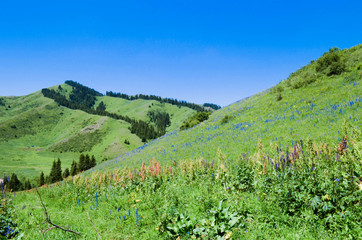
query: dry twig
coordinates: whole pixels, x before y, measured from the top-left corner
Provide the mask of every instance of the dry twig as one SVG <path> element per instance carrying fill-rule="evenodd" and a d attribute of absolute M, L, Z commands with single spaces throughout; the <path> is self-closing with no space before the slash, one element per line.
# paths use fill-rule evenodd
<path fill-rule="evenodd" d="M 39 230 L 40 228 L 43 235 L 43 239 L 45 239 L 45 236 L 48 231 L 55 228 L 58 228 L 66 232 L 70 232 L 76 234 L 80 236 L 81 234 L 75 231 L 68 229 L 65 228 L 55 224 L 52 222 L 46 208 L 43 202 L 40 194 L 37 188 L 36 187 L 36 191 L 39 196 L 40 201 L 43 209 L 44 214 L 46 218 L 44 222 L 45 224 L 45 222 L 53 226 L 54 227 L 50 227 L 44 230 L 42 229 L 38 226 Z"/>
<path fill-rule="evenodd" d="M 98 235 L 99 239 L 102 239 L 94 223 L 91 219 L 88 213 L 89 212 L 86 212 L 89 220 L 90 220 L 94 227 Z"/>

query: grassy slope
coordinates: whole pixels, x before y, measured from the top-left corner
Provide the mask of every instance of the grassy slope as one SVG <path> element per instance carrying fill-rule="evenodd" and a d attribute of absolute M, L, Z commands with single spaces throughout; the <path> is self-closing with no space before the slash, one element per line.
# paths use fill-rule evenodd
<path fill-rule="evenodd" d="M 143 145 L 140 139 L 128 130 L 129 124 L 123 121 L 119 121 L 106 117 L 95 116 L 79 111 L 75 111 L 58 106 L 50 99 L 43 97 L 40 91 L 29 95 L 20 97 L 6 97 L 6 106 L 0 106 L 0 158 L 0 174 L 10 174 L 14 172 L 23 177 L 37 177 L 41 170 L 48 174 L 53 160 L 59 157 L 62 161 L 64 169 L 69 166 L 73 160 L 77 160 L 79 152 L 83 151 L 95 155 L 97 160 L 110 159 Z M 118 98 L 104 96 L 97 98 L 96 107 L 101 100 L 107 105 L 107 110 L 137 119 L 148 120 L 147 113 L 150 109 L 169 112 L 171 119 L 171 126 L 167 128 L 168 132 L 179 128 L 183 121 L 196 111 L 185 107 L 179 107 L 169 104 L 163 104 L 156 101 L 139 100 L 129 101 Z M 57 86 L 49 87 L 68 97 L 73 88 L 66 84 L 61 84 L 61 91 Z M 97 124 L 101 126 L 98 130 L 89 132 L 81 129 Z M 130 146 L 123 143 L 126 139 L 130 142 Z M 16 125 L 16 129 L 11 127 Z"/>
<path fill-rule="evenodd" d="M 132 118 L 148 121 L 147 112 L 151 110 L 165 112 L 169 113 L 171 118 L 171 126 L 167 128 L 167 132 L 169 132 L 178 129 L 185 120 L 196 111 L 186 107 L 180 107 L 166 103 L 161 103 L 157 101 L 153 100 L 146 100 L 140 99 L 131 101 L 119 98 L 112 97 L 106 96 L 101 97 L 97 97 L 97 102 L 95 103 L 95 107 L 98 106 L 99 102 L 103 101 L 106 106 L 106 110 L 112 113 L 116 113 L 122 115 L 126 115 Z"/>
<path fill-rule="evenodd" d="M 22 97 L 14 97 L 6 98 L 6 104 L 12 106 L 7 111 L 5 107 L 0 107 L 1 116 L 0 123 L 0 132 L 2 139 L 0 142 L 0 152 L 2 153 L 0 159 L 1 173 L 5 173 L 9 174 L 13 172 L 26 177 L 37 177 L 41 171 L 48 173 L 50 169 L 52 161 L 58 157 L 62 159 L 63 169 L 70 166 L 71 162 L 79 158 L 79 152 L 52 152 L 51 150 L 60 146 L 67 150 L 66 142 L 68 142 L 74 145 L 78 145 L 92 133 L 92 131 L 81 130 L 89 126 L 95 125 L 101 123 L 97 131 L 100 138 L 95 140 L 95 147 L 86 152 L 95 155 L 98 160 L 105 158 L 111 158 L 128 151 L 142 144 L 138 137 L 130 133 L 128 129 L 129 124 L 122 121 L 118 121 L 105 117 L 91 115 L 80 111 L 75 111 L 62 107 L 57 106 L 51 99 L 44 98 L 39 92 Z M 129 145 L 123 144 L 126 137 L 132 143 Z M 18 128 L 12 128 L 13 124 Z"/>
<path fill-rule="evenodd" d="M 203 158 L 208 159 L 218 158 L 218 148 L 231 159 L 237 159 L 241 154 L 254 153 L 259 140 L 268 150 L 271 143 L 281 145 L 284 149 L 300 139 L 305 140 L 311 138 L 319 142 L 326 142 L 332 145 L 340 142 L 339 131 L 344 120 L 354 123 L 357 127 L 362 128 L 361 114 L 362 100 L 361 95 L 362 89 L 361 70 L 357 70 L 355 62 L 362 62 L 362 44 L 345 52 L 352 71 L 339 76 L 321 77 L 315 82 L 306 87 L 296 89 L 288 88 L 285 80 L 280 84 L 284 86 L 283 97 L 282 101 L 276 101 L 276 94 L 271 91 L 265 91 L 215 112 L 211 115 L 209 121 L 186 131 L 176 131 L 153 141 L 142 147 L 96 167 L 94 170 L 107 170 L 113 168 L 120 168 L 124 166 L 140 165 L 143 161 L 147 162 L 154 157 L 161 162 L 170 162 L 175 160 Z M 315 63 L 300 70 L 295 76 L 299 76 L 306 71 L 313 71 Z M 348 82 L 344 79 L 357 73 L 358 78 L 354 81 Z M 225 116 L 229 116 L 231 120 L 224 124 L 220 123 Z"/>
<path fill-rule="evenodd" d="M 265 194 L 264 186 L 270 188 L 267 184 L 271 179 L 253 183 L 258 190 L 254 192 L 244 191 L 228 190 L 229 181 L 235 174 L 231 172 L 218 181 L 214 174 L 220 173 L 220 168 L 212 174 L 199 172 L 196 176 L 186 171 L 173 177 L 125 184 L 122 180 L 112 182 L 118 173 L 112 171 L 113 167 L 122 169 L 125 165 L 140 167 L 140 163 L 154 157 L 163 164 L 175 161 L 182 166 L 182 159 L 192 159 L 205 158 L 210 164 L 212 159 L 227 158 L 233 160 L 243 154 L 254 155 L 259 139 L 267 152 L 272 152 L 272 156 L 276 154 L 275 144 L 282 146 L 283 150 L 297 140 L 310 138 L 317 143 L 327 143 L 335 145 L 342 134 L 338 132 L 342 127 L 342 123 L 345 119 L 361 129 L 361 91 L 362 86 L 361 71 L 352 67 L 352 72 L 339 76 L 320 78 L 309 86 L 296 89 L 284 88 L 282 101 L 276 102 L 276 93 L 266 91 L 215 112 L 209 121 L 186 131 L 175 131 L 142 147 L 96 167 L 96 171 L 104 172 L 111 170 L 113 175 L 96 173 L 89 178 L 75 177 L 74 184 L 62 182 L 60 186 L 44 187 L 41 192 L 54 222 L 65 225 L 69 225 L 83 234 L 83 239 L 97 239 L 96 234 L 92 225 L 87 219 L 85 211 L 88 211 L 98 230 L 104 238 L 145 239 L 168 239 L 166 235 L 159 235 L 157 224 L 164 219 L 166 210 L 172 214 L 179 212 L 186 214 L 200 224 L 200 219 L 205 218 L 209 210 L 217 206 L 221 199 L 227 198 L 232 211 L 237 210 L 239 214 L 244 214 L 243 218 L 244 227 L 233 229 L 234 239 L 344 239 L 349 234 L 341 236 L 339 230 L 330 232 L 325 227 L 326 221 L 317 221 L 309 205 L 305 207 L 300 217 L 287 214 L 278 205 L 278 192 Z M 18 222 L 28 238 L 35 238 L 40 236 L 36 226 L 44 220 L 37 197 L 33 193 L 19 193 L 15 200 L 18 217 Z M 282 179 L 276 173 L 271 183 L 280 184 L 276 188 L 281 190 L 288 187 L 289 178 Z M 49 232 L 48 238 L 72 239 L 72 235 L 53 230 Z M 355 53 L 349 50 L 348 54 L 355 54 L 361 63 L 362 51 L 361 45 Z M 355 226 L 353 230 L 356 238 L 361 237 L 362 232 L 360 226 Z M 345 78 L 357 72 L 359 77 L 352 82 L 346 82 Z M 141 216 L 140 227 L 136 225 L 136 208 Z M 232 118 L 227 123 L 221 124 L 226 115 Z M 242 173 L 241 179 L 235 179 L 237 185 L 246 178 Z M 347 187 L 350 177 L 348 173 L 344 180 Z M 344 223 L 344 219 L 331 219 L 337 223 Z M 336 186 L 335 176 L 332 176 L 331 185 Z M 323 187 L 323 173 L 319 172 L 320 179 Z M 342 230 L 348 231 L 347 227 L 342 226 Z M 296 184 L 302 183 L 296 178 Z M 307 177 L 314 175 L 307 172 Z M 173 219 L 178 223 L 183 221 Z M 288 195 L 287 191 L 281 193 Z"/>

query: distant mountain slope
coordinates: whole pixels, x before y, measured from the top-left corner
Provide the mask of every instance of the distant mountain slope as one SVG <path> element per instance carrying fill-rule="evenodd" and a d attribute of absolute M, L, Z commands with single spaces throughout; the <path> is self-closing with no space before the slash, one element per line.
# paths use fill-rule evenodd
<path fill-rule="evenodd" d="M 102 100 L 105 105 L 108 112 L 114 113 L 128 116 L 136 119 L 143 120 L 148 119 L 147 114 L 150 111 L 156 111 L 169 113 L 171 120 L 171 126 L 167 128 L 167 132 L 169 132 L 178 129 L 185 120 L 192 115 L 196 111 L 186 107 L 180 107 L 166 103 L 160 103 L 159 101 L 138 99 L 136 100 L 127 100 L 119 98 L 112 97 L 106 96 L 98 97 L 95 106 L 97 106 Z"/>
<path fill-rule="evenodd" d="M 341 135 L 339 131 L 342 127 L 345 120 L 352 123 L 358 128 L 362 128 L 361 118 L 362 114 L 362 44 L 350 49 L 340 51 L 333 49 L 325 54 L 319 59 L 290 75 L 291 76 L 273 88 L 214 112 L 208 122 L 204 123 L 185 131 L 177 131 L 155 140 L 146 145 L 96 167 L 94 170 L 108 170 L 114 168 L 121 168 L 125 166 L 139 166 L 143 161 L 147 162 L 154 157 L 159 161 L 163 162 L 180 161 L 184 159 L 191 159 L 204 158 L 209 160 L 214 159 L 233 159 L 254 154 L 257 148 L 262 146 L 267 151 L 275 151 L 276 146 L 285 151 L 297 141 L 307 143 L 309 138 L 334 145 L 341 141 Z M 316 150 L 321 148 L 315 146 Z"/>
<path fill-rule="evenodd" d="M 44 96 L 40 90 L 39 92 L 19 97 L 1 97 L 0 108 L 0 174 L 16 172 L 20 176 L 37 177 L 41 171 L 49 172 L 53 160 L 59 158 L 63 161 L 63 170 L 70 166 L 71 162 L 78 159 L 80 152 L 86 152 L 95 155 L 98 162 L 104 159 L 110 159 L 143 145 L 141 138 L 130 131 L 131 124 L 125 121 L 95 114 L 90 114 L 84 111 L 68 108 L 54 102 L 54 100 Z M 178 128 L 195 110 L 185 107 L 180 107 L 166 103 L 161 103 L 154 100 L 137 100 L 131 101 L 118 98 L 104 96 L 96 91 L 71 81 L 67 81 L 67 83 L 47 88 L 70 102 L 83 104 L 95 110 L 100 102 L 104 102 L 107 112 L 119 114 L 138 121 L 143 121 L 157 129 L 155 123 L 151 122 L 147 112 L 152 111 L 166 113 L 170 115 L 171 125 L 166 128 L 167 133 Z"/>
<path fill-rule="evenodd" d="M 0 159 L 1 173 L 4 172 L 8 173 L 15 172 L 27 177 L 36 176 L 43 170 L 47 172 L 50 170 L 51 162 L 58 157 L 62 159 L 63 164 L 63 168 L 69 167 L 72 160 L 78 159 L 80 151 L 90 152 L 95 155 L 98 160 L 126 152 L 142 144 L 140 139 L 128 130 L 129 124 L 124 122 L 105 117 L 91 115 L 77 110 L 71 110 L 57 105 L 50 99 L 44 97 L 39 92 L 22 97 L 18 97 L 6 98 L 6 106 L 0 106 L 0 112 L 2 117 L 0 123 Z M 131 142 L 130 146 L 124 143 L 125 138 Z"/>

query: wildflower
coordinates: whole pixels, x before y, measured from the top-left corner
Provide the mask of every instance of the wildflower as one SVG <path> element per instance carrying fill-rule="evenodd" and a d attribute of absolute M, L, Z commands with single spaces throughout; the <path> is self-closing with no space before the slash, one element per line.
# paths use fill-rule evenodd
<path fill-rule="evenodd" d="M 98 207 L 98 195 L 96 191 L 96 207 Z"/>

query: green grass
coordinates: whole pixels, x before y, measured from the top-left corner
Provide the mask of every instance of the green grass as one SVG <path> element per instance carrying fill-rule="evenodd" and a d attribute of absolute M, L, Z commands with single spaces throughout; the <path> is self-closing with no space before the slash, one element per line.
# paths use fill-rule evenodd
<path fill-rule="evenodd" d="M 361 164 L 353 160 L 353 154 L 341 156 L 342 162 L 330 162 L 322 155 L 316 157 L 314 153 L 308 154 L 306 145 L 304 154 L 294 160 L 293 169 L 280 167 L 276 172 L 269 162 L 261 169 L 252 165 L 258 162 L 257 158 L 226 161 L 219 165 L 203 160 L 179 162 L 175 165 L 163 166 L 154 161 L 151 167 L 140 167 L 136 171 L 124 169 L 119 171 L 100 173 L 94 173 L 89 176 L 78 176 L 54 185 L 41 188 L 40 193 L 53 222 L 62 226 L 70 226 L 82 236 L 78 238 L 74 235 L 57 230 L 50 230 L 46 239 L 97 239 L 97 235 L 87 216 L 87 211 L 103 239 L 175 239 L 180 236 L 183 240 L 193 237 L 200 239 L 225 239 L 226 234 L 236 239 L 244 238 L 249 239 L 335 239 L 358 238 L 362 236 L 361 221 L 358 217 L 362 213 L 359 204 L 361 197 L 361 191 L 356 184 L 351 184 L 349 173 L 351 167 L 357 176 L 354 180 L 357 184 L 362 172 Z M 44 222 L 45 217 L 38 197 L 34 191 L 19 193 L 14 198 L 14 206 L 17 216 L 15 222 L 28 239 L 36 239 L 40 237 L 38 226 L 44 229 L 48 227 Z M 360 132 L 352 138 L 355 147 L 361 143 Z M 279 154 L 275 151 L 271 156 L 274 160 Z M 162 174 L 157 173 L 155 169 L 161 170 Z M 328 158 L 335 157 L 333 152 Z"/>
<path fill-rule="evenodd" d="M 154 157 L 162 162 L 171 162 L 175 160 L 205 158 L 218 160 L 217 149 L 221 150 L 229 159 L 237 159 L 241 154 L 254 153 L 259 140 L 269 149 L 270 144 L 278 144 L 284 149 L 291 147 L 294 142 L 301 139 L 305 141 L 309 138 L 321 143 L 327 143 L 332 146 L 341 141 L 338 131 L 344 120 L 351 122 L 360 129 L 362 128 L 361 115 L 362 100 L 361 96 L 362 88 L 362 79 L 349 84 L 343 80 L 354 72 L 350 72 L 340 76 L 324 77 L 308 86 L 297 89 L 290 89 L 286 88 L 283 92 L 283 98 L 280 102 L 275 100 L 277 94 L 270 91 L 266 91 L 239 102 L 231 105 L 213 113 L 207 122 L 185 131 L 176 131 L 153 141 L 142 147 L 96 167 L 100 171 L 127 166 L 140 165 L 143 161 L 147 162 Z M 228 122 L 222 124 L 224 116 L 230 116 Z"/>
<path fill-rule="evenodd" d="M 161 103 L 157 101 L 153 100 L 145 100 L 141 99 L 133 100 L 132 101 L 119 98 L 112 97 L 107 96 L 97 97 L 97 101 L 94 106 L 97 107 L 102 100 L 106 106 L 106 110 L 113 113 L 124 115 L 140 120 L 144 120 L 149 121 L 149 118 L 147 116 L 148 111 L 155 111 L 166 112 L 170 114 L 171 120 L 171 125 L 166 129 L 168 133 L 179 128 L 184 121 L 194 113 L 197 112 L 196 111 L 186 107 L 180 107 L 166 103 Z"/>
<path fill-rule="evenodd" d="M 54 223 L 69 226 L 83 235 L 79 239 L 97 239 L 96 232 L 86 215 L 87 211 L 104 239 L 177 239 L 180 235 L 183 240 L 195 237 L 199 239 L 223 239 L 230 235 L 236 239 L 360 239 L 362 235 L 361 209 L 362 195 L 362 164 L 361 113 L 362 71 L 359 66 L 362 61 L 362 44 L 354 48 L 342 51 L 346 60 L 347 72 L 336 76 L 319 75 L 315 80 L 304 82 L 305 77 L 315 74 L 315 63 L 306 66 L 278 85 L 282 88 L 270 89 L 214 112 L 207 121 L 185 131 L 177 130 L 109 161 L 103 163 L 84 173 L 57 184 L 43 187 L 40 192 Z M 14 221 L 28 239 L 41 238 L 37 226 L 46 227 L 38 198 L 34 191 L 17 193 L 14 200 L 16 216 Z M 51 230 L 46 237 L 52 239 L 77 239 L 76 237 L 58 230 Z M 347 134 L 346 149 L 337 151 L 338 145 Z M 293 81 L 303 81 L 297 86 L 293 85 Z M 136 219 L 136 208 L 140 218 Z M 148 162 L 154 158 L 157 162 Z M 162 171 L 162 178 L 157 172 Z"/>
<path fill-rule="evenodd" d="M 130 133 L 128 129 L 130 124 L 105 117 L 91 115 L 80 111 L 75 111 L 62 107 L 58 106 L 50 100 L 36 94 L 35 96 L 7 99 L 8 103 L 15 106 L 8 110 L 3 110 L 9 112 L 10 117 L 4 118 L 0 123 L 0 152 L 2 153 L 0 158 L 1 174 L 5 173 L 10 174 L 14 172 L 20 176 L 29 178 L 38 177 L 42 170 L 48 175 L 53 160 L 57 158 L 61 158 L 63 170 L 67 167 L 70 167 L 71 162 L 78 159 L 81 150 L 94 154 L 99 161 L 103 159 L 112 158 L 120 154 L 128 151 L 142 144 L 138 137 Z M 124 138 L 129 138 L 131 145 L 124 144 Z M 93 135 L 94 137 L 90 142 L 88 137 Z M 27 107 L 32 105 L 32 109 Z M 16 125 L 16 129 L 11 127 Z"/>
<path fill-rule="evenodd" d="M 4 97 L 5 105 L 0 107 L 0 161 L 1 167 L 0 174 L 7 174 L 16 173 L 22 178 L 31 178 L 35 184 L 35 179 L 43 171 L 48 174 L 53 160 L 58 158 L 62 159 L 63 169 L 70 166 L 71 162 L 78 159 L 80 152 L 85 152 L 96 156 L 98 163 L 104 160 L 109 160 L 143 145 L 142 140 L 127 129 L 131 126 L 123 121 L 117 121 L 111 118 L 92 115 L 76 110 L 71 110 L 57 105 L 50 99 L 43 97 L 40 91 L 29 95 L 18 97 Z M 118 98 L 104 96 L 98 97 L 95 107 L 102 101 L 106 104 L 108 111 L 148 121 L 147 112 L 151 110 L 165 111 L 169 113 L 171 118 L 171 125 L 167 129 L 167 133 L 179 128 L 183 121 L 196 111 L 185 107 L 178 107 L 170 104 L 144 100 L 129 101 Z M 68 97 L 72 91 L 72 87 L 63 83 L 60 90 L 58 86 L 49 87 Z M 125 144 L 125 140 L 130 141 L 129 145 Z"/>

